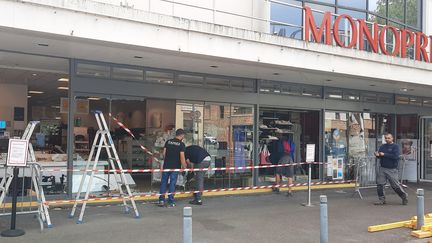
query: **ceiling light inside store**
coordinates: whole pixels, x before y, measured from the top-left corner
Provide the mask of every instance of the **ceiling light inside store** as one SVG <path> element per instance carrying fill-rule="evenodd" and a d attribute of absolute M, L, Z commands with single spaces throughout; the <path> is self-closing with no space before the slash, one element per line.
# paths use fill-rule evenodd
<path fill-rule="evenodd" d="M 32 76 L 37 76 L 37 74 L 35 73 L 33 73 Z"/>
<path fill-rule="evenodd" d="M 70 88 L 66 87 L 59 87 L 56 89 L 61 90 L 68 90 Z"/>
<path fill-rule="evenodd" d="M 58 109 L 60 109 L 60 106 L 51 106 L 51 108 Z"/>
<path fill-rule="evenodd" d="M 42 94 L 45 92 L 41 91 L 37 91 L 31 90 L 27 92 L 30 94 Z"/>
<path fill-rule="evenodd" d="M 55 117 L 56 120 L 61 120 L 61 117 Z"/>
<path fill-rule="evenodd" d="M 67 78 L 61 78 L 57 80 L 60 82 L 69 82 L 69 79 Z"/>
<path fill-rule="evenodd" d="M 33 96 L 28 95 L 27 98 L 31 98 Z"/>
<path fill-rule="evenodd" d="M 101 100 L 101 98 L 95 97 L 89 97 L 88 100 L 97 100 L 95 101 L 100 100 Z"/>
<path fill-rule="evenodd" d="M 401 88 L 400 91 L 405 92 L 409 91 L 408 90 L 407 88 Z"/>

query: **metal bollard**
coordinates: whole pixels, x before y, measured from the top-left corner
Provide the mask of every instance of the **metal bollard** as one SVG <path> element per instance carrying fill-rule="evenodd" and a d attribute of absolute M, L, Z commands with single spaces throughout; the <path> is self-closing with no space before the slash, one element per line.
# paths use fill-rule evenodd
<path fill-rule="evenodd" d="M 311 176 L 311 163 L 309 163 L 308 174 L 308 192 L 307 203 L 302 203 L 303 206 L 310 207 L 315 206 L 311 204 L 311 182 L 312 184 L 311 179 L 312 181 Z"/>
<path fill-rule="evenodd" d="M 420 230 L 421 228 L 424 224 L 424 190 L 422 189 L 417 189 L 417 230 Z"/>
<path fill-rule="evenodd" d="M 190 207 L 184 207 L 183 212 L 183 243 L 192 243 L 192 208 Z"/>
<path fill-rule="evenodd" d="M 328 217 L 327 200 L 327 196 L 325 195 L 320 195 L 320 243 L 328 243 Z"/>

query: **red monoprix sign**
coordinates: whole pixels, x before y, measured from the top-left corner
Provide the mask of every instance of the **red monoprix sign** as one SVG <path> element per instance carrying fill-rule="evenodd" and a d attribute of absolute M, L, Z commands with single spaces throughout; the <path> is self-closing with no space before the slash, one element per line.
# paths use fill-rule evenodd
<path fill-rule="evenodd" d="M 315 42 L 321 42 L 325 32 L 324 41 L 325 44 L 331 45 L 333 40 L 338 46 L 346 48 L 352 48 L 358 46 L 358 49 L 365 50 L 365 42 L 362 40 L 366 40 L 369 44 L 373 52 L 380 53 L 391 56 L 398 56 L 405 58 L 407 57 L 407 50 L 413 46 L 415 50 L 415 59 L 432 63 L 432 36 L 428 36 L 421 32 L 415 32 L 405 29 L 399 29 L 389 25 L 379 28 L 376 22 L 372 24 L 373 26 L 371 31 L 364 19 L 355 20 L 349 15 L 343 14 L 339 16 L 332 22 L 332 16 L 330 12 L 325 12 L 322 22 L 318 29 L 311 8 L 306 6 L 305 9 L 305 36 L 304 34 L 305 41 L 310 41 L 311 33 Z M 346 19 L 351 27 L 351 35 L 350 42 L 346 44 L 339 34 L 339 29 L 340 21 Z M 389 32 L 394 39 L 393 48 L 390 52 L 386 47 L 386 36 Z M 430 53 L 426 53 L 429 45 Z"/>

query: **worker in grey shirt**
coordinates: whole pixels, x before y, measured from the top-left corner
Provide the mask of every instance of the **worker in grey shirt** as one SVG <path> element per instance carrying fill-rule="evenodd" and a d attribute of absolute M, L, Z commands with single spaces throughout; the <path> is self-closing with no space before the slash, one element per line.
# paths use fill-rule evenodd
<path fill-rule="evenodd" d="M 374 204 L 377 205 L 382 205 L 386 204 L 384 192 L 384 187 L 388 179 L 390 184 L 393 189 L 399 196 L 402 200 L 402 205 L 407 205 L 408 201 L 407 197 L 408 195 L 403 189 L 401 185 L 398 180 L 399 173 L 398 172 L 398 163 L 400 154 L 400 150 L 398 145 L 393 142 L 394 139 L 392 134 L 388 133 L 384 135 L 386 143 L 381 146 L 377 152 L 375 152 L 375 156 L 380 159 L 380 163 L 379 170 L 377 174 L 377 190 L 379 201 Z"/>
<path fill-rule="evenodd" d="M 192 145 L 185 148 L 185 157 L 188 164 L 193 168 L 207 168 L 210 166 L 211 158 L 210 154 L 203 148 L 196 145 Z M 190 204 L 197 205 L 202 205 L 202 192 L 204 189 L 204 178 L 206 171 L 195 171 L 195 175 L 196 185 L 198 192 L 194 194 L 194 200 L 190 201 Z"/>

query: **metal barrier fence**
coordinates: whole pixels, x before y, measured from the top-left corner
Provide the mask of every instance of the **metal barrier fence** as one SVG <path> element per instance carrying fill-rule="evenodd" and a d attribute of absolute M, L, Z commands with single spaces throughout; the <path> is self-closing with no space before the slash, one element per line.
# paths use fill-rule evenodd
<path fill-rule="evenodd" d="M 45 198 L 42 186 L 44 185 L 42 172 L 42 167 L 39 163 L 29 162 L 26 167 L 19 168 L 18 178 L 18 188 L 17 213 L 18 215 L 27 214 L 35 214 L 39 222 L 41 231 L 42 231 L 44 227 L 45 222 L 49 228 L 52 226 L 45 202 Z M 0 164 L 0 216 L 11 216 L 11 209 L 10 204 L 12 196 L 11 194 L 12 190 L 12 185 L 8 182 L 8 178 L 11 178 L 13 168 L 8 167 L 4 164 Z"/>

